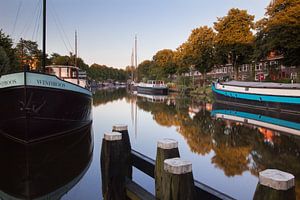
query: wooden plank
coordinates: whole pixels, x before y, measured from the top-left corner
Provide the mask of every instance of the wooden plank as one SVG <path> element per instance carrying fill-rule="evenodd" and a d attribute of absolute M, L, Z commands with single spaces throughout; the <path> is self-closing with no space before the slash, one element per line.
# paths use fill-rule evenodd
<path fill-rule="evenodd" d="M 133 166 L 140 170 L 141 171 L 145 173 L 149 176 L 153 178 L 154 178 L 154 172 L 155 164 L 155 160 L 152 159 L 134 150 L 131 150 L 132 162 Z"/>
<path fill-rule="evenodd" d="M 126 194 L 129 199 L 134 200 L 154 200 L 156 199 L 154 195 L 147 191 L 143 188 L 133 181 L 127 178 L 126 181 L 126 186 L 125 184 L 126 190 Z"/>

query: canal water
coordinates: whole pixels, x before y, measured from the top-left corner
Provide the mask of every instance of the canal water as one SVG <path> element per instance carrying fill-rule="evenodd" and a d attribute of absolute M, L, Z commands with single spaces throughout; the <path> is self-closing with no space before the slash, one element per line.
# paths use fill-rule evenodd
<path fill-rule="evenodd" d="M 83 130 L 85 136 L 78 135 L 76 139 L 67 138 L 62 142 L 53 141 L 53 149 L 57 149 L 55 155 L 40 156 L 30 157 L 31 161 L 44 163 L 45 171 L 36 166 L 33 170 L 38 172 L 32 179 L 36 178 L 44 181 L 40 186 L 39 191 L 33 191 L 33 196 L 41 190 L 53 199 L 59 198 L 77 200 L 87 199 L 91 200 L 102 199 L 100 163 L 100 150 L 104 132 L 110 132 L 114 124 L 126 124 L 128 127 L 132 148 L 154 159 L 156 155 L 157 140 L 164 138 L 169 138 L 177 140 L 181 157 L 192 162 L 194 179 L 237 199 L 251 199 L 257 194 L 256 189 L 258 182 L 258 172 L 268 168 L 273 168 L 292 173 L 296 176 L 296 187 L 297 199 L 300 199 L 300 136 L 300 117 L 234 107 L 221 104 L 212 104 L 203 102 L 195 98 L 188 98 L 177 95 L 162 96 L 138 95 L 127 93 L 125 89 L 97 91 L 94 95 L 93 104 L 93 123 L 91 129 Z M 1 154 L 10 164 L 1 163 L 0 169 L 4 175 L 8 171 L 16 170 L 17 176 L 21 167 L 15 159 L 22 156 L 14 152 L 9 157 Z M 134 169 L 133 179 L 149 191 L 154 193 L 154 180 L 138 170 Z M 7 199 L 7 195 L 18 196 L 19 187 L 15 185 L 9 186 L 5 184 L 7 180 L 0 178 L 0 199 Z M 45 145 L 32 148 L 23 147 L 29 155 L 45 150 Z M 9 165 L 19 166 L 10 169 Z M 23 181 L 19 176 L 16 181 Z M 58 175 L 53 173 L 53 167 Z M 27 192 L 23 189 L 20 194 Z M 42 186 L 49 188 L 43 190 Z M 26 177 L 26 173 L 20 175 Z"/>

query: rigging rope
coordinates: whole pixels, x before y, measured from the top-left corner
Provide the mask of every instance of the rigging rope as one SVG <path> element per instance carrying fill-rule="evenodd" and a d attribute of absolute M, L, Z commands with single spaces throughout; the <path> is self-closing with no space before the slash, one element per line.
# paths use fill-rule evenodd
<path fill-rule="evenodd" d="M 34 27 L 32 37 L 32 41 L 37 41 L 37 37 L 39 29 L 39 27 L 40 23 L 39 23 L 41 18 L 42 12 L 42 5 L 41 3 L 38 9 L 37 16 L 36 18 Z M 38 1 L 41 2 L 41 0 Z"/>
<path fill-rule="evenodd" d="M 14 23 L 11 35 L 12 37 L 13 38 L 15 30 L 16 25 L 18 20 L 19 15 L 22 4 L 22 0 L 19 2 L 19 3 L 17 11 L 17 13 Z"/>
<path fill-rule="evenodd" d="M 41 0 L 39 0 L 36 5 L 33 13 L 33 17 L 30 17 L 27 22 L 24 26 L 23 29 L 19 35 L 18 38 L 21 38 L 22 35 L 24 39 L 25 37 L 26 39 L 27 32 L 28 32 L 30 28 L 32 23 L 31 22 L 32 19 L 36 19 L 34 18 L 38 15 L 38 11 L 39 5 L 41 2 Z"/>
<path fill-rule="evenodd" d="M 74 52 L 74 50 L 66 33 L 64 29 L 58 14 L 57 13 L 54 6 L 53 5 L 51 0 L 49 1 L 50 3 L 50 12 L 52 15 L 54 19 L 54 21 L 56 25 L 59 32 L 59 34 L 67 50 L 67 51 L 72 52 Z M 66 46 L 68 46 L 69 44 L 69 47 Z M 66 38 L 66 42 L 65 40 Z M 54 12 L 51 12 L 52 11 Z M 68 42 L 68 45 L 67 44 Z"/>

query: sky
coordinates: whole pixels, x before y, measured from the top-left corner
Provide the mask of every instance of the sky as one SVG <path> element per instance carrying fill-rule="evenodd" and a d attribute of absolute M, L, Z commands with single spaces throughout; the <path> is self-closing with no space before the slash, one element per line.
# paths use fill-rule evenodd
<path fill-rule="evenodd" d="M 106 65 L 110 67 L 123 68 L 131 64 L 131 56 L 134 45 L 134 38 L 137 34 L 137 57 L 139 63 L 145 60 L 151 60 L 154 54 L 158 51 L 164 49 L 170 49 L 174 50 L 186 41 L 192 30 L 198 27 L 206 25 L 212 27 L 217 18 L 225 16 L 231 8 L 237 8 L 247 10 L 249 14 L 255 15 L 255 21 L 261 19 L 264 15 L 265 9 L 271 0 L 47 0 L 47 43 L 46 48 L 48 55 L 54 52 L 63 55 L 68 55 L 70 51 L 74 51 L 74 34 L 76 29 L 78 33 L 78 54 L 84 61 L 90 65 L 94 63 Z M 0 28 L 16 42 L 21 38 L 37 41 L 41 49 L 41 19 L 40 15 L 41 7 L 41 0 L 0 0 Z"/>

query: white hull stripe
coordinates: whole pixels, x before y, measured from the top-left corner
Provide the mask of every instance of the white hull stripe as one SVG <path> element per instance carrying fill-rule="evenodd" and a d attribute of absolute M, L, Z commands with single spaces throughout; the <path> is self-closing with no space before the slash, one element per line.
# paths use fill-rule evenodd
<path fill-rule="evenodd" d="M 300 97 L 300 89 L 290 89 L 272 88 L 260 88 L 233 86 L 228 85 L 224 85 L 217 83 L 216 85 L 216 89 L 226 91 L 232 92 L 236 92 L 250 94 L 255 94 L 270 95 L 283 96 L 287 96 L 292 97 L 292 96 L 296 97 Z"/>
<path fill-rule="evenodd" d="M 24 73 L 22 72 L 20 73 L 9 74 L 1 76 L 0 77 L 0 89 L 2 88 L 6 88 L 11 87 L 20 86 L 24 85 Z"/>

